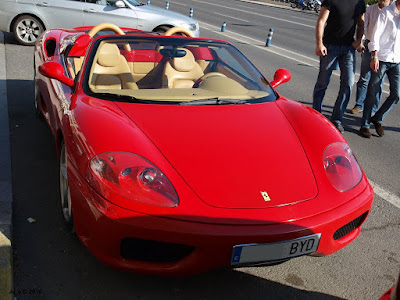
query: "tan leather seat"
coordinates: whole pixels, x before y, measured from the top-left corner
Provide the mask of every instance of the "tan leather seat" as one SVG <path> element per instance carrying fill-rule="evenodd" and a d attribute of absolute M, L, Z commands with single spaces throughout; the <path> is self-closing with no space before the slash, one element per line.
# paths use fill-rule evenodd
<path fill-rule="evenodd" d="M 97 59 L 90 82 L 90 87 L 93 89 L 138 89 L 137 84 L 135 83 L 128 64 L 124 56 L 120 54 L 120 52 L 116 44 L 111 44 L 107 43 L 102 45 L 99 53 Z"/>
<path fill-rule="evenodd" d="M 204 75 L 204 73 L 198 63 L 196 62 L 192 52 L 186 49 L 177 49 L 180 50 L 184 50 L 186 53 L 186 55 L 182 57 L 175 57 L 165 63 L 163 81 L 163 87 L 174 88 L 192 88 L 197 79 Z"/>

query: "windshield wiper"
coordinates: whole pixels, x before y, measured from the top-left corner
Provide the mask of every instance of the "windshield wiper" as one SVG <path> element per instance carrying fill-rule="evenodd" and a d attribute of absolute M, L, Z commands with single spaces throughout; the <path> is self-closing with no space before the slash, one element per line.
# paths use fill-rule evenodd
<path fill-rule="evenodd" d="M 178 104 L 183 105 L 222 105 L 237 104 L 241 104 L 246 103 L 246 100 L 232 99 L 220 99 L 217 97 L 214 98 L 186 101 L 181 102 Z"/>
<path fill-rule="evenodd" d="M 124 102 L 131 102 L 142 103 L 151 102 L 149 101 L 148 101 L 136 98 L 132 96 L 116 94 L 106 93 L 94 93 L 93 96 L 98 97 L 104 97 L 108 99 L 116 100 Z"/>

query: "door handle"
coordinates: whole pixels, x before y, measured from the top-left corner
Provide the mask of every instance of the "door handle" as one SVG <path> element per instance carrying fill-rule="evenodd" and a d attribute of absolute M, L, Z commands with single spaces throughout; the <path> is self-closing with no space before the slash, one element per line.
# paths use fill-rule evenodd
<path fill-rule="evenodd" d="M 42 3 L 38 3 L 37 6 L 46 7 L 51 6 L 46 2 L 40 2 Z"/>
<path fill-rule="evenodd" d="M 84 9 L 83 11 L 87 13 L 95 13 L 97 12 L 93 9 Z"/>

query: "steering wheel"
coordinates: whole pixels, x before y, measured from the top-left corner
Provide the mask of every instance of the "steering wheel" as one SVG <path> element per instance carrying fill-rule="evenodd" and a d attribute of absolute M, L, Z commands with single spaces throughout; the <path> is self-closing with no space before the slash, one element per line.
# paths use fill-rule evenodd
<path fill-rule="evenodd" d="M 110 23 L 100 23 L 92 28 L 88 33 L 88 35 L 92 38 L 100 31 L 105 29 L 110 30 L 111 30 L 116 33 L 121 35 L 125 35 L 125 33 L 121 28 L 114 24 Z M 128 44 L 124 44 L 124 49 L 128 51 L 131 51 L 130 45 Z"/>
<path fill-rule="evenodd" d="M 189 37 L 195 37 L 193 33 L 189 30 L 185 28 L 181 27 L 172 27 L 164 33 L 164 36 L 170 36 L 177 33 L 182 33 Z"/>
<path fill-rule="evenodd" d="M 201 82 L 208 78 L 216 76 L 214 77 L 227 77 L 227 76 L 221 73 L 217 72 L 210 72 L 203 75 L 203 76 L 196 80 L 195 84 L 194 82 L 193 88 L 197 88 L 199 86 L 200 82 Z"/>

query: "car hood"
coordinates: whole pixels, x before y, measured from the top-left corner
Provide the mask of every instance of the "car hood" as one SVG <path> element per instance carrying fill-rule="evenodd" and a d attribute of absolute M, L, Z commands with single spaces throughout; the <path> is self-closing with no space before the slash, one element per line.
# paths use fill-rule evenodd
<path fill-rule="evenodd" d="M 222 208 L 262 208 L 282 206 L 313 199 L 318 193 L 316 182 L 306 154 L 294 129 L 275 102 L 244 105 L 195 106 L 155 105 L 121 103 L 117 104 L 138 127 L 144 132 L 202 201 L 211 206 Z"/>

